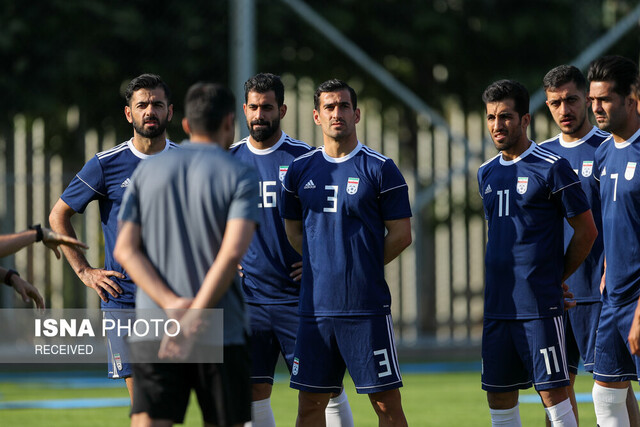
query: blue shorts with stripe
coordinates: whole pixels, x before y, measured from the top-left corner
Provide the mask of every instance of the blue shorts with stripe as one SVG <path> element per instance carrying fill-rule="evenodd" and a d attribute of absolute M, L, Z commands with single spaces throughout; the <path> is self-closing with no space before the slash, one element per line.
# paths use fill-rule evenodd
<path fill-rule="evenodd" d="M 291 380 L 291 388 L 316 393 L 339 393 L 342 388 L 342 381 L 347 368 L 359 393 L 374 393 L 403 387 L 398 363 L 391 315 L 372 315 L 374 316 L 326 317 L 301 317 L 297 336 Z"/>
<path fill-rule="evenodd" d="M 628 344 L 628 337 L 637 304 L 635 300 L 625 305 L 618 307 L 613 307 L 605 302 L 603 304 L 596 337 L 595 362 L 593 373 L 594 379 L 605 382 L 617 382 L 631 380 L 637 380 L 637 376 L 640 371 L 640 358 L 631 354 Z"/>
<path fill-rule="evenodd" d="M 132 324 L 136 321 L 135 303 L 119 303 L 117 308 L 103 308 L 103 319 L 114 320 L 116 327 L 112 329 L 107 329 L 106 336 L 107 334 L 108 377 L 112 379 L 123 379 L 132 376 L 132 369 L 129 361 L 131 358 L 128 344 L 126 340 L 128 336 L 128 331 L 124 328 L 118 329 L 117 325 L 125 326 L 129 320 Z"/>
<path fill-rule="evenodd" d="M 537 391 L 563 387 L 570 384 L 565 352 L 563 316 L 549 318 L 525 320 L 484 319 L 482 349 L 482 389 L 491 392 L 506 392 L 529 388 L 533 385 Z"/>
<path fill-rule="evenodd" d="M 247 311 L 250 321 L 251 332 L 250 339 L 250 350 L 252 365 L 251 379 L 253 383 L 264 383 L 273 384 L 275 368 L 280 354 L 282 354 L 290 373 L 293 362 L 293 357 L 299 321 L 298 303 L 284 304 L 264 304 L 260 305 L 247 303 Z"/>
<path fill-rule="evenodd" d="M 574 307 L 565 312 L 565 327 L 567 362 L 570 373 L 577 374 L 580 358 L 583 360 L 584 368 L 587 372 L 593 372 L 596 337 L 596 333 L 598 326 L 602 304 L 600 301 L 589 303 L 579 303 Z"/>

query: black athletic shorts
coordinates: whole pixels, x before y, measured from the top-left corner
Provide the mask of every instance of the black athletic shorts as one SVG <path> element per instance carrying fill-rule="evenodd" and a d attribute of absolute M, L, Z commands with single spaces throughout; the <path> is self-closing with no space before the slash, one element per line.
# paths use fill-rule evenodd
<path fill-rule="evenodd" d="M 131 414 L 146 413 L 153 419 L 167 419 L 177 423 L 183 423 L 191 391 L 195 390 L 205 422 L 221 426 L 241 424 L 251 420 L 251 405 L 250 362 L 247 348 L 243 345 L 224 346 L 224 363 L 220 364 L 190 363 L 186 364 L 174 363 L 133 363 L 134 391 Z"/>

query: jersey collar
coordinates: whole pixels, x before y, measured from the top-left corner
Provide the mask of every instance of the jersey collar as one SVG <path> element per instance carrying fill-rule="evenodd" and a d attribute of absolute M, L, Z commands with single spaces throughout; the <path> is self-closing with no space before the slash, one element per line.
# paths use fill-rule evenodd
<path fill-rule="evenodd" d="M 505 166 L 509 166 L 514 164 L 524 158 L 532 152 L 536 147 L 537 146 L 535 142 L 530 140 L 530 147 L 526 150 L 519 156 L 514 159 L 509 161 L 505 160 L 500 152 L 499 156 L 499 160 L 501 165 Z"/>
<path fill-rule="evenodd" d="M 347 155 L 342 157 L 336 158 L 329 156 L 325 151 L 323 146 L 320 148 L 324 157 L 325 160 L 332 163 L 342 163 L 347 161 L 352 158 L 362 149 L 363 145 L 358 139 L 358 143 L 356 147 Z"/>
<path fill-rule="evenodd" d="M 561 146 L 565 148 L 573 148 L 577 147 L 592 137 L 598 129 L 597 127 L 593 126 L 589 133 L 580 139 L 576 141 L 571 142 L 563 140 L 562 133 L 558 134 L 558 139 Z"/>
<path fill-rule="evenodd" d="M 620 143 L 614 141 L 614 145 L 616 149 L 621 149 L 625 148 L 630 145 L 637 140 L 640 136 L 640 129 L 638 129 L 628 140 L 620 142 Z"/>
<path fill-rule="evenodd" d="M 165 145 L 162 151 L 151 155 L 140 152 L 134 145 L 133 142 L 133 138 L 131 138 L 127 143 L 129 148 L 133 154 L 137 157 L 141 159 L 146 159 L 152 156 L 160 153 L 169 150 L 171 141 L 168 139 L 165 140 Z"/>
<path fill-rule="evenodd" d="M 286 133 L 283 130 L 280 139 L 272 146 L 268 148 L 264 149 L 259 149 L 253 146 L 250 141 L 248 136 L 246 141 L 247 146 L 252 153 L 258 155 L 266 155 L 271 153 L 275 151 L 283 144 L 286 137 L 287 137 Z"/>

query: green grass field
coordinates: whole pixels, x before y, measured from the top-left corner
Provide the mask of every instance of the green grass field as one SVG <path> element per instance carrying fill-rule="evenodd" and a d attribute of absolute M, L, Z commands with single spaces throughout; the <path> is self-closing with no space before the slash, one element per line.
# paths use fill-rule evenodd
<path fill-rule="evenodd" d="M 490 420 L 484 392 L 480 388 L 480 372 L 462 372 L 458 373 L 424 374 L 407 374 L 403 375 L 404 385 L 402 389 L 403 404 L 410 426 L 490 426 Z M 129 424 L 128 407 L 121 406 L 108 408 L 64 409 L 0 409 L 0 426 L 125 426 Z M 0 405 L 10 402 L 61 399 L 115 398 L 128 398 L 124 387 L 79 388 L 55 381 L 39 382 L 26 375 L 0 379 Z M 297 392 L 289 388 L 285 380 L 275 383 L 272 400 L 277 426 L 294 426 L 297 407 Z M 377 426 L 377 419 L 366 396 L 356 394 L 352 381 L 347 376 L 345 384 L 354 416 L 356 426 Z M 521 403 L 520 410 L 524 426 L 542 426 L 544 413 L 541 403 Z M 592 403 L 579 403 L 581 426 L 592 426 L 596 424 Z M 193 395 L 185 422 L 186 426 L 202 426 L 199 410 Z M 576 393 L 591 393 L 592 380 L 588 374 L 578 375 L 576 383 Z M 532 389 L 520 395 L 535 395 Z"/>

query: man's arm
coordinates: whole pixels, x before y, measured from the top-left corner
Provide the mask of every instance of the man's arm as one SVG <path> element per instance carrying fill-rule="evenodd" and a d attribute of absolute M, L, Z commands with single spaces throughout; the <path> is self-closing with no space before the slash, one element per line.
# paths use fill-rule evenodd
<path fill-rule="evenodd" d="M 129 221 L 121 221 L 118 236 L 114 250 L 114 259 L 125 268 L 133 282 L 154 300 L 158 305 L 164 309 L 177 308 L 184 308 L 189 305 L 184 303 L 185 299 L 180 297 L 174 293 L 159 275 L 155 268 L 147 256 L 142 250 L 141 243 L 141 230 L 140 225 Z"/>
<path fill-rule="evenodd" d="M 31 244 L 37 242 L 38 233 L 34 228 L 17 233 L 4 235 L 0 235 L 0 258 L 10 255 Z M 76 247 L 79 249 L 88 248 L 85 244 L 74 238 L 57 233 L 45 227 L 41 227 L 42 237 L 42 241 L 49 249 L 53 250 L 57 258 L 60 259 L 60 254 L 58 250 L 58 245 L 66 245 Z"/>
<path fill-rule="evenodd" d="M 0 266 L 0 276 L 3 282 L 8 285 L 14 288 L 14 289 L 22 298 L 25 303 L 35 302 L 37 308 L 41 309 L 45 309 L 45 303 L 43 298 L 35 286 L 20 277 L 16 274 L 12 274 L 9 278 L 9 282 L 7 284 L 7 275 L 9 270 Z"/>
<path fill-rule="evenodd" d="M 77 275 L 85 285 L 95 290 L 103 301 L 108 302 L 106 291 L 115 298 L 124 291 L 113 281 L 108 277 L 113 276 L 120 278 L 126 277 L 122 273 L 96 268 L 92 268 L 81 250 L 77 248 L 69 246 L 62 246 L 62 250 L 69 263 Z M 55 232 L 76 238 L 76 234 L 71 222 L 71 218 L 76 212 L 60 198 L 54 206 L 49 216 L 49 222 L 52 229 Z"/>
<path fill-rule="evenodd" d="M 17 233 L 9 234 L 0 236 L 0 257 L 4 257 L 10 255 L 31 244 L 36 241 L 36 230 L 27 230 Z"/>
<path fill-rule="evenodd" d="M 287 235 L 288 240 L 292 247 L 300 254 L 302 254 L 303 240 L 303 232 L 302 221 L 296 220 L 285 219 L 285 231 Z"/>
<path fill-rule="evenodd" d="M 384 240 L 384 264 L 386 265 L 398 256 L 404 249 L 410 245 L 412 241 L 411 232 L 411 227 L 410 218 L 404 218 L 396 220 L 390 220 L 384 222 L 387 233 Z"/>
<path fill-rule="evenodd" d="M 196 295 L 190 307 L 195 309 L 212 308 L 216 305 L 232 283 L 234 276 L 237 274 L 236 267 L 247 250 L 252 239 L 256 226 L 255 221 L 239 218 L 228 220 L 226 226 L 220 249 L 213 263 L 207 273 L 200 289 Z"/>
<path fill-rule="evenodd" d="M 598 234 L 592 215 L 591 210 L 587 211 L 568 219 L 569 225 L 573 228 L 574 233 L 570 241 L 564 256 L 564 269 L 562 278 L 563 282 L 574 273 L 590 252 L 593 244 Z"/>

